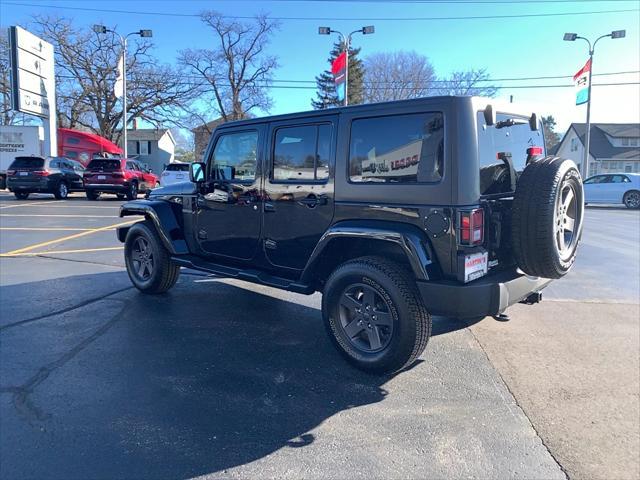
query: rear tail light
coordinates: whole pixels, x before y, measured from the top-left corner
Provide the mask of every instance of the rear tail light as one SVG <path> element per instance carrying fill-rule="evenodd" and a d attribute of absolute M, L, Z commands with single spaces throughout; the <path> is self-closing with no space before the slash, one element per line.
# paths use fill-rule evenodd
<path fill-rule="evenodd" d="M 50 175 L 50 172 L 45 170 L 37 170 L 32 172 L 35 176 L 39 176 L 42 177 Z"/>
<path fill-rule="evenodd" d="M 115 171 L 114 173 L 113 171 L 111 175 L 114 177 L 124 177 L 125 175 L 125 173 L 121 171 Z"/>
<path fill-rule="evenodd" d="M 459 212 L 459 245 L 472 246 L 483 244 L 484 239 L 484 212 L 482 208 Z"/>
<path fill-rule="evenodd" d="M 7 173 L 6 171 L 7 176 L 14 176 L 16 174 L 16 170 L 7 170 Z"/>
<path fill-rule="evenodd" d="M 544 154 L 543 153 L 543 148 L 541 147 L 531 147 L 527 149 L 527 154 L 531 156 L 540 155 Z"/>

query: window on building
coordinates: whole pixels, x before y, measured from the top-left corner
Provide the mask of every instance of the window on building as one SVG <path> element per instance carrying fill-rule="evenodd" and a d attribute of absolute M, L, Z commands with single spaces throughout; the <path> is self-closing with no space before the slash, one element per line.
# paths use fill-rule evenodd
<path fill-rule="evenodd" d="M 433 182 L 441 180 L 444 167 L 444 119 L 441 112 L 398 115 L 353 120 L 351 128 L 349 173 L 351 182 L 402 183 Z"/>
<path fill-rule="evenodd" d="M 625 173 L 632 173 L 633 171 L 633 165 L 631 164 L 626 164 L 625 167 Z"/>
<path fill-rule="evenodd" d="M 608 163 L 609 167 L 609 170 L 616 170 L 618 167 L 618 163 L 613 161 Z"/>
<path fill-rule="evenodd" d="M 281 128 L 276 131 L 273 156 L 273 180 L 278 181 L 325 181 L 328 177 L 328 173 L 331 133 L 331 125 L 309 125 L 307 126 Z"/>
<path fill-rule="evenodd" d="M 243 131 L 239 132 L 226 134 L 221 135 L 218 139 L 213 153 L 211 173 L 214 178 L 224 178 L 230 180 L 234 179 L 247 181 L 255 179 L 257 162 L 257 155 L 258 131 Z"/>
<path fill-rule="evenodd" d="M 149 141 L 138 141 L 137 144 L 137 154 L 146 156 L 150 154 L 150 150 L 151 150 Z"/>
<path fill-rule="evenodd" d="M 74 151 L 65 151 L 63 155 L 69 158 L 76 159 L 78 156 L 78 152 Z"/>
<path fill-rule="evenodd" d="M 579 142 L 577 138 L 572 138 L 571 140 L 570 147 L 570 151 L 577 151 Z"/>
<path fill-rule="evenodd" d="M 70 136 L 66 138 L 66 143 L 71 145 L 78 144 L 80 143 L 80 139 L 76 137 Z"/>
<path fill-rule="evenodd" d="M 637 138 L 630 138 L 629 141 L 629 145 L 632 146 L 638 146 L 639 142 L 639 139 Z"/>
<path fill-rule="evenodd" d="M 622 138 L 622 146 L 629 146 L 629 138 Z"/>

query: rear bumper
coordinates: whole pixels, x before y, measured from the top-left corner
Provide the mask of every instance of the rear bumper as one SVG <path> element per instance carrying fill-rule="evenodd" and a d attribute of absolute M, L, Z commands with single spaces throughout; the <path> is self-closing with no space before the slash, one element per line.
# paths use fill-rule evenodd
<path fill-rule="evenodd" d="M 99 184 L 85 183 L 84 188 L 86 190 L 90 190 L 102 192 L 110 192 L 123 193 L 127 192 L 129 188 L 129 184 Z"/>
<path fill-rule="evenodd" d="M 15 192 L 15 191 L 22 192 L 50 192 L 55 188 L 55 183 L 50 179 L 45 177 L 37 181 L 22 181 L 18 179 L 14 179 L 13 177 L 8 177 L 7 182 L 7 187 L 10 191 Z"/>
<path fill-rule="evenodd" d="M 456 282 L 418 282 L 418 287 L 427 310 L 434 315 L 446 316 L 457 318 L 472 318 L 496 315 L 503 312 L 510 306 L 523 300 L 533 293 L 539 292 L 552 281 L 548 278 L 531 277 L 515 272 L 503 272 L 495 275 L 490 275 L 467 284 L 463 284 Z"/>

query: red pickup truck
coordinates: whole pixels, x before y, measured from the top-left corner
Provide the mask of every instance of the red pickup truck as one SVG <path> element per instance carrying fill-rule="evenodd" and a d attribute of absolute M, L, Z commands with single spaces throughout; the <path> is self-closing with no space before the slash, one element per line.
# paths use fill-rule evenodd
<path fill-rule="evenodd" d="M 160 186 L 158 177 L 135 160 L 127 159 L 111 158 L 107 159 L 95 159 L 90 162 L 84 174 L 83 180 L 87 198 L 94 201 L 103 193 L 117 194 L 118 198 L 131 200 L 137 198 L 138 194 Z"/>

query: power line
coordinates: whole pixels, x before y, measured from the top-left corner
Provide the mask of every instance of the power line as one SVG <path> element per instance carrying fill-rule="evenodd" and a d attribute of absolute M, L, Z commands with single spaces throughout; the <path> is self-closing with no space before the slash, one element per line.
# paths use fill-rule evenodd
<path fill-rule="evenodd" d="M 344 20 L 353 21 L 432 21 L 498 19 L 523 18 L 563 16 L 586 15 L 592 15 L 612 13 L 619 13 L 640 12 L 640 9 L 620 9 L 618 10 L 608 10 L 577 12 L 540 13 L 472 16 L 423 17 L 309 17 L 288 17 L 274 16 L 269 18 L 273 20 L 292 21 L 340 21 Z M 83 7 L 76 7 L 42 4 L 30 4 L 18 2 L 10 2 L 4 1 L 2 5 L 24 6 L 42 8 L 42 7 L 49 8 L 69 10 L 140 15 L 152 15 L 178 17 L 200 17 L 200 15 L 192 13 L 138 11 L 114 9 L 106 9 Z M 236 19 L 253 19 L 254 16 L 221 15 L 223 18 Z"/>

